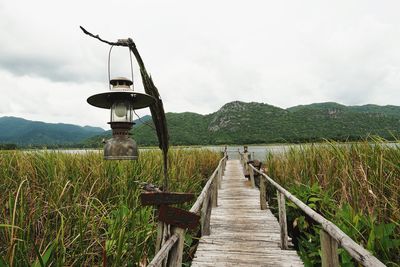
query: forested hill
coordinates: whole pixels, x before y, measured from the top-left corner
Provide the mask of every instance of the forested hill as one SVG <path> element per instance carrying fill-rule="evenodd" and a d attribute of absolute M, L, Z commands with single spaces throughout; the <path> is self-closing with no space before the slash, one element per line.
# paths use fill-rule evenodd
<path fill-rule="evenodd" d="M 400 106 L 379 106 L 375 105 L 353 106 L 346 106 L 331 102 L 297 106 L 285 109 L 261 103 L 247 103 L 236 101 L 225 105 L 215 113 L 204 115 L 193 113 L 167 113 L 167 117 L 171 143 L 176 145 L 213 144 L 238 144 L 294 142 L 311 142 L 325 139 L 344 140 L 356 140 L 372 135 L 376 135 L 393 140 L 394 136 L 400 136 Z M 144 124 L 134 129 L 133 134 L 138 143 L 144 145 L 153 145 L 157 144 L 154 130 Z"/>
<path fill-rule="evenodd" d="M 372 135 L 378 135 L 387 139 L 392 140 L 400 135 L 400 106 L 379 106 L 375 105 L 353 106 L 346 106 L 335 103 L 319 103 L 308 105 L 302 105 L 284 109 L 266 104 L 253 102 L 249 103 L 234 101 L 226 104 L 216 112 L 206 115 L 187 112 L 183 113 L 166 113 L 167 118 L 171 145 L 243 144 L 297 142 L 313 142 L 325 139 L 344 140 L 356 140 Z M 49 124 L 41 122 L 34 122 L 12 117 L 2 117 L 0 121 L 0 143 L 13 143 L 23 146 L 34 144 L 47 145 L 61 145 L 93 147 L 102 147 L 101 139 L 111 135 L 109 131 L 94 127 L 83 127 L 65 124 Z M 139 145 L 158 145 L 154 128 L 141 123 L 145 121 L 151 125 L 151 116 L 144 116 L 141 121 L 137 120 L 132 133 Z"/>
<path fill-rule="evenodd" d="M 38 121 L 32 121 L 14 117 L 0 117 L 0 143 L 14 144 L 19 146 L 40 145 L 73 145 L 82 141 L 90 137 L 99 135 L 105 132 L 103 128 L 87 126 L 83 127 L 77 125 L 57 123 L 46 123 Z"/>

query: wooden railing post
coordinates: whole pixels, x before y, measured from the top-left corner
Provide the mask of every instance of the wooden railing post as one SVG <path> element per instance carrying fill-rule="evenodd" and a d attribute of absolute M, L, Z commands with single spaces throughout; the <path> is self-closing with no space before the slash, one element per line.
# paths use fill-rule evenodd
<path fill-rule="evenodd" d="M 284 194 L 280 193 L 282 192 L 277 191 L 277 195 L 279 214 L 280 233 L 281 235 L 281 249 L 288 249 L 288 241 L 287 222 L 286 215 L 285 198 Z"/>
<path fill-rule="evenodd" d="M 207 193 L 206 197 L 204 200 L 201 210 L 201 234 L 202 236 L 206 235 L 210 235 L 210 227 L 211 207 L 211 191 L 210 189 Z"/>
<path fill-rule="evenodd" d="M 178 267 L 182 266 L 182 261 L 184 245 L 185 237 L 185 230 L 177 227 L 173 227 L 171 230 L 171 234 L 178 234 L 178 239 L 174 245 L 171 249 L 169 254 L 168 257 L 168 261 L 167 266 L 170 267 Z"/>
<path fill-rule="evenodd" d="M 337 241 L 333 239 L 327 232 L 322 229 L 320 231 L 321 254 L 322 267 L 338 267 L 339 265 L 338 250 L 337 252 L 338 246 Z"/>
<path fill-rule="evenodd" d="M 218 184 L 217 180 L 218 176 L 217 174 L 215 178 L 214 176 L 214 180 L 211 187 L 212 195 L 211 199 L 212 203 L 212 207 L 217 207 L 218 203 L 217 198 L 218 200 Z"/>
<path fill-rule="evenodd" d="M 159 221 L 158 220 L 157 230 L 156 245 L 155 250 L 156 254 L 161 248 L 167 240 L 169 236 L 168 229 L 168 225 L 163 222 Z M 166 262 L 164 260 L 162 265 L 165 266 Z"/>
<path fill-rule="evenodd" d="M 218 177 L 217 175 L 218 180 L 217 178 L 218 184 L 218 189 L 221 189 L 222 185 L 222 175 L 223 163 L 221 162 L 218 172 Z"/>
<path fill-rule="evenodd" d="M 254 174 L 254 170 L 253 170 L 252 166 L 249 166 L 249 171 L 251 183 L 252 188 L 255 188 Z"/>
<path fill-rule="evenodd" d="M 225 156 L 225 159 L 223 161 L 222 176 L 226 175 L 225 174 L 225 171 L 227 162 L 227 158 Z"/>
<path fill-rule="evenodd" d="M 260 187 L 260 206 L 261 210 L 265 210 L 269 208 L 268 207 L 266 199 L 266 180 L 264 176 L 262 175 L 260 175 L 260 183 L 259 181 Z"/>

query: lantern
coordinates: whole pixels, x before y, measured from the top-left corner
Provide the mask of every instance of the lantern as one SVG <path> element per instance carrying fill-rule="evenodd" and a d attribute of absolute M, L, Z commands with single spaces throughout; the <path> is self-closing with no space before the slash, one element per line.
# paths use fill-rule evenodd
<path fill-rule="evenodd" d="M 112 138 L 105 142 L 104 151 L 104 158 L 107 160 L 138 160 L 138 148 L 136 143 L 133 139 L 129 137 L 129 130 L 134 126 L 133 117 L 133 110 L 149 107 L 156 100 L 149 95 L 135 92 L 132 87 L 133 83 L 132 81 L 124 77 L 118 77 L 110 80 L 111 87 L 109 91 L 104 93 L 94 95 L 89 97 L 86 101 L 91 105 L 101 108 L 110 109 L 110 124 L 112 131 Z"/>

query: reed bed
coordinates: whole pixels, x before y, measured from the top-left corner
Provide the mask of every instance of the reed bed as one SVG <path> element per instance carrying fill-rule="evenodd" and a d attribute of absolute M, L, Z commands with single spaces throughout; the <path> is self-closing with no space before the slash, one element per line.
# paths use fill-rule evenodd
<path fill-rule="evenodd" d="M 311 207 L 335 223 L 352 238 L 371 251 L 388 266 L 398 266 L 400 259 L 400 151 L 399 145 L 387 143 L 379 138 L 358 143 L 344 144 L 329 142 L 317 145 L 306 145 L 290 149 L 282 154 L 269 154 L 266 164 L 266 172 Z M 289 202 L 289 228 L 302 258 L 308 266 L 314 266 L 320 264 L 319 257 L 319 227 L 303 214 L 293 205 Z M 341 266 L 356 266 L 344 250 L 340 250 Z"/>
<path fill-rule="evenodd" d="M 137 162 L 119 161 L 103 161 L 101 153 L 71 154 L 56 152 L 1 152 L 0 157 L 0 266 L 133 266 L 144 265 L 154 254 L 156 227 L 153 207 L 141 207 L 139 198 L 142 183 L 162 184 L 162 152 L 151 150 L 143 152 Z M 220 157 L 218 153 L 200 149 L 186 150 L 173 150 L 169 154 L 169 191 L 199 193 L 208 177 L 217 165 Z"/>

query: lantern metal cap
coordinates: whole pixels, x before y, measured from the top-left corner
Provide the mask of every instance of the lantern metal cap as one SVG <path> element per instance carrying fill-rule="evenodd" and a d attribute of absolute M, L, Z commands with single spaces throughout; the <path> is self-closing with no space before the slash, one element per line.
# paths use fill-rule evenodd
<path fill-rule="evenodd" d="M 130 86 L 134 83 L 131 80 L 125 77 L 116 77 L 112 79 L 111 78 L 110 83 L 111 85 L 115 86 L 119 84 L 128 85 L 126 86 Z"/>
<path fill-rule="evenodd" d="M 128 102 L 133 109 L 139 109 L 147 107 L 154 103 L 155 99 L 151 96 L 146 94 L 134 92 L 130 87 L 133 83 L 130 79 L 123 77 L 117 77 L 110 80 L 110 84 L 113 86 L 111 90 L 104 93 L 96 94 L 88 98 L 87 101 L 90 105 L 101 108 L 110 109 L 115 102 Z"/>
<path fill-rule="evenodd" d="M 121 101 L 127 102 L 131 105 L 133 109 L 139 109 L 143 108 L 148 107 L 156 101 L 152 96 L 146 94 L 134 92 L 122 91 L 109 91 L 107 92 L 98 94 L 88 97 L 87 102 L 91 105 L 101 108 L 110 109 L 112 105 L 116 102 Z"/>

